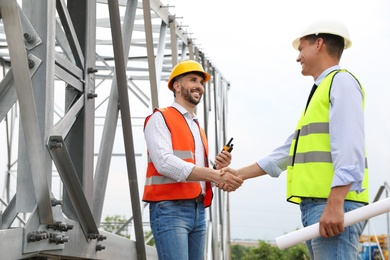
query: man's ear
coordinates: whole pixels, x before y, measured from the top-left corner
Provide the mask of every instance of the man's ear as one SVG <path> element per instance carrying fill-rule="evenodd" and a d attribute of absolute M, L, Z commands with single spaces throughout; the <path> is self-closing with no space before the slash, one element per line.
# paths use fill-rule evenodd
<path fill-rule="evenodd" d="M 175 83 L 174 81 L 172 87 L 173 85 L 173 89 L 175 89 L 176 93 L 179 89 L 180 90 L 179 84 L 176 80 Z"/>
<path fill-rule="evenodd" d="M 317 49 L 320 49 L 323 45 L 324 47 L 324 42 L 322 38 L 318 38 L 316 41 Z"/>

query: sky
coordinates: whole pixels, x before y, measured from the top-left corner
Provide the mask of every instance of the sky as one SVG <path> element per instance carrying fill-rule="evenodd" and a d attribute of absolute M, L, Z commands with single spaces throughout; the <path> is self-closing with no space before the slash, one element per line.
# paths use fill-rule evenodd
<path fill-rule="evenodd" d="M 196 43 L 230 83 L 228 114 L 228 138 L 234 137 L 234 145 L 232 167 L 237 168 L 251 164 L 281 145 L 294 129 L 313 83 L 313 78 L 301 76 L 301 66 L 296 61 L 298 53 L 290 44 L 311 21 L 322 18 L 332 18 L 340 20 L 348 27 L 352 41 L 352 47 L 344 52 L 340 65 L 354 74 L 365 88 L 366 94 L 366 136 L 370 179 L 369 190 L 372 201 L 381 185 L 390 181 L 390 101 L 390 87 L 388 81 L 390 53 L 390 18 L 389 14 L 390 2 L 385 0 L 364 1 L 360 0 L 349 1 L 281 0 L 265 1 L 199 0 L 194 2 L 171 0 L 162 3 L 171 5 L 170 12 L 182 18 L 178 21 L 187 26 Z M 246 181 L 240 189 L 230 194 L 231 220 L 231 238 L 236 239 L 254 239 L 273 240 L 277 237 L 301 227 L 299 206 L 286 202 L 286 174 L 282 173 L 278 179 L 266 176 Z M 385 215 L 373 219 L 365 232 L 382 234 L 387 233 Z"/>
<path fill-rule="evenodd" d="M 301 75 L 301 66 L 296 61 L 298 53 L 290 44 L 310 21 L 320 18 L 327 17 L 341 20 L 349 29 L 352 41 L 352 47 L 344 52 L 340 65 L 354 74 L 365 88 L 366 94 L 366 132 L 370 182 L 369 188 L 372 201 L 381 185 L 390 182 L 390 104 L 390 87 L 388 81 L 390 54 L 390 1 L 384 0 L 330 0 L 326 1 L 306 0 L 239 1 L 225 0 L 201 0 L 193 1 L 167 0 L 162 2 L 170 5 L 169 11 L 176 16 L 208 58 L 231 84 L 228 99 L 228 138 L 234 137 L 233 159 L 231 167 L 238 168 L 254 163 L 280 145 L 293 132 L 314 80 Z M 279 178 L 263 177 L 245 181 L 242 187 L 229 195 L 230 205 L 231 239 L 271 240 L 301 227 L 299 206 L 286 202 L 286 174 L 282 173 Z M 113 157 L 110 169 L 116 177 L 109 180 L 103 216 L 118 214 L 129 215 L 129 194 L 123 158 Z M 381 234 L 386 233 L 386 216 L 382 215 L 373 219 L 366 232 Z M 137 170 L 142 175 L 145 171 L 145 158 L 136 158 Z M 145 151 L 145 144 L 142 138 L 136 144 L 135 151 Z M 142 133 L 142 120 L 135 121 L 135 131 Z M 97 133 L 101 131 L 103 122 L 97 119 Z M 121 144 L 122 135 L 120 126 L 116 136 Z M 59 178 L 53 180 L 53 186 L 60 185 Z M 99 135 L 95 135 L 98 144 Z"/>

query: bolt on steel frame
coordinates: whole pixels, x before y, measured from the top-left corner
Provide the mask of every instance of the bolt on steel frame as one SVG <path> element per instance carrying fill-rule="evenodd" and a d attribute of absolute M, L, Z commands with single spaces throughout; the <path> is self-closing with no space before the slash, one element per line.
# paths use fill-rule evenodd
<path fill-rule="evenodd" d="M 140 201 L 147 161 L 142 129 L 144 117 L 168 100 L 166 82 L 173 66 L 183 59 L 198 60 L 212 76 L 197 112 L 209 138 L 211 160 L 220 150 L 227 139 L 227 116 L 229 83 L 195 43 L 170 9 L 158 0 L 108 0 L 58 0 L 54 1 L 38 0 L 0 0 L 0 65 L 4 72 L 0 84 L 0 141 L 2 149 L 1 164 L 6 168 L 0 201 L 0 250 L 4 259 L 158 259 L 154 248 L 145 244 L 151 237 L 144 237 L 148 222 L 148 215 L 143 213 L 145 205 Z M 207 211 L 208 232 L 205 259 L 229 259 L 229 195 L 215 188 L 213 204 Z M 131 240 L 118 235 L 125 225 L 112 234 L 99 228 L 105 205 L 109 203 L 109 182 L 114 171 L 124 171 L 128 184 L 128 202 L 121 206 L 131 216 L 125 224 L 132 226 Z M 113 167 L 119 165 L 120 170 Z"/>

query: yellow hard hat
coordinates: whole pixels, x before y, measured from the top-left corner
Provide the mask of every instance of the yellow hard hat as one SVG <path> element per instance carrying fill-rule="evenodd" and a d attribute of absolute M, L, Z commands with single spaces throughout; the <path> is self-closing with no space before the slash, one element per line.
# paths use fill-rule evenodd
<path fill-rule="evenodd" d="M 173 91 L 173 79 L 176 77 L 185 73 L 192 72 L 199 72 L 203 74 L 204 76 L 204 82 L 208 82 L 210 80 L 211 76 L 203 70 L 203 67 L 198 62 L 191 60 L 184 60 L 180 62 L 173 68 L 169 78 L 168 84 L 168 88 Z"/>
<path fill-rule="evenodd" d="M 314 22 L 307 27 L 301 34 L 301 35 L 292 42 L 293 47 L 297 50 L 300 43 L 300 39 L 303 37 L 313 34 L 317 35 L 321 33 L 331 34 L 341 36 L 344 40 L 344 49 L 351 47 L 352 43 L 351 38 L 350 40 L 349 32 L 346 26 L 341 22 L 337 20 L 325 19 L 323 20 L 319 20 Z"/>

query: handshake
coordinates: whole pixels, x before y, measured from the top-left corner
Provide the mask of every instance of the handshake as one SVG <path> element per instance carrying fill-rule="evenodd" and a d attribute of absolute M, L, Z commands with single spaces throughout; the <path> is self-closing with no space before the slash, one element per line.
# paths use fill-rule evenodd
<path fill-rule="evenodd" d="M 234 191 L 240 187 L 243 183 L 243 179 L 239 175 L 237 170 L 227 167 L 230 165 L 232 156 L 230 152 L 232 149 L 232 145 L 230 145 L 232 138 L 222 151 L 216 156 L 215 161 L 214 169 L 219 170 L 219 176 L 217 176 L 217 180 L 214 180 L 215 186 L 225 191 L 229 192 Z M 229 147 L 231 149 L 224 149 Z"/>
<path fill-rule="evenodd" d="M 225 191 L 230 192 L 234 191 L 240 187 L 242 185 L 243 181 L 240 177 L 237 170 L 227 167 L 220 169 L 219 178 L 219 182 L 214 184 L 216 185 L 215 186 Z"/>

